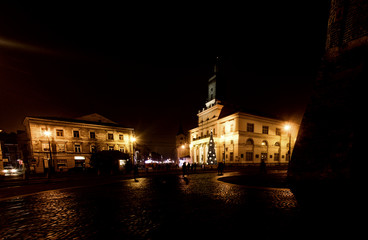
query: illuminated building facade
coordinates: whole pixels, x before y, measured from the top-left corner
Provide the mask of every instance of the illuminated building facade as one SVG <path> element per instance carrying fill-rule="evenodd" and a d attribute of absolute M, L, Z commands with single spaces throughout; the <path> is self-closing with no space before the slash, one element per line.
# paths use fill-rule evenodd
<path fill-rule="evenodd" d="M 28 142 L 27 147 L 28 156 L 26 156 L 29 161 L 31 170 L 41 174 L 50 165 L 57 171 L 61 171 L 76 167 L 89 167 L 90 158 L 93 152 L 105 150 L 117 150 L 126 153 L 132 154 L 134 141 L 134 129 L 121 126 L 114 122 L 100 115 L 95 113 L 75 119 L 67 119 L 51 117 L 26 117 L 24 121 Z M 50 164 L 50 152 L 52 161 Z"/>
<path fill-rule="evenodd" d="M 208 100 L 205 107 L 197 113 L 199 126 L 189 131 L 190 153 L 192 162 L 200 164 L 207 164 L 211 162 L 224 162 L 228 165 L 255 165 L 260 164 L 263 160 L 267 164 L 273 165 L 287 164 L 290 159 L 289 151 L 292 152 L 299 128 L 298 124 L 277 119 L 246 113 L 235 109 L 217 100 L 217 92 L 219 89 L 217 83 L 218 79 L 215 67 L 215 75 L 209 79 L 208 90 Z M 214 139 L 216 159 L 209 159 L 209 149 L 211 132 Z"/>
<path fill-rule="evenodd" d="M 179 130 L 176 136 L 176 152 L 177 156 L 176 161 L 180 166 L 183 162 L 191 162 L 190 159 L 189 147 L 188 134 L 185 134 L 181 126 L 180 126 Z"/>

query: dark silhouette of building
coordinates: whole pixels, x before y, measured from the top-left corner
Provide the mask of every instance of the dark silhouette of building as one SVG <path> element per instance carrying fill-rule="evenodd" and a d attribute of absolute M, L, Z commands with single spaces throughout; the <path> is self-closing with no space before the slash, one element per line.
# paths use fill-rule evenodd
<path fill-rule="evenodd" d="M 322 59 L 320 69 L 311 99 L 303 118 L 289 169 L 289 178 L 295 181 L 313 182 L 348 182 L 356 180 L 360 175 L 359 171 L 366 160 L 364 155 L 356 144 L 356 138 L 361 131 L 356 129 L 362 125 L 362 106 L 364 93 L 363 93 L 368 75 L 367 67 L 368 61 L 368 1 L 358 0 L 332 0 L 328 23 L 325 54 Z"/>

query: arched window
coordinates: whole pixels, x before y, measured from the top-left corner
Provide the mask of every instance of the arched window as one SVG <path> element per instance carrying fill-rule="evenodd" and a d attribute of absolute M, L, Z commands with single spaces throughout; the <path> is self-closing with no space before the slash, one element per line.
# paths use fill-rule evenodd
<path fill-rule="evenodd" d="M 252 139 L 247 139 L 246 144 L 247 145 L 254 145 L 254 143 Z"/>
<path fill-rule="evenodd" d="M 261 145 L 264 146 L 268 146 L 268 144 L 266 140 L 265 140 L 263 141 L 262 141 Z"/>

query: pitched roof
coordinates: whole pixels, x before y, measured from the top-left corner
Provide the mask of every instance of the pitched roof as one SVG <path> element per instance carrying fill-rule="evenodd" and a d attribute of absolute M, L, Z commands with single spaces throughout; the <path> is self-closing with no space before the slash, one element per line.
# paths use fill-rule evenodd
<path fill-rule="evenodd" d="M 237 106 L 231 104 L 227 104 L 225 103 L 223 108 L 222 109 L 218 119 L 220 119 L 231 115 L 239 112 L 257 116 L 261 117 L 270 118 L 272 119 L 284 121 L 281 117 L 266 113 L 254 110 L 248 109 L 244 109 L 243 107 Z"/>
<path fill-rule="evenodd" d="M 110 123 L 117 124 L 117 123 L 97 113 L 94 113 L 90 114 L 75 118 L 75 119 L 79 120 L 83 120 L 87 121 L 103 123 Z"/>
<path fill-rule="evenodd" d="M 104 126 L 108 126 L 125 128 L 129 128 L 131 127 L 126 127 L 121 125 L 106 118 L 101 115 L 97 114 L 91 114 L 89 115 L 88 115 L 76 118 L 67 118 L 59 117 L 31 116 L 25 117 L 28 118 L 32 118 L 48 120 L 60 121 L 78 123 L 91 124 Z M 98 117 L 100 116 L 101 118 Z"/>

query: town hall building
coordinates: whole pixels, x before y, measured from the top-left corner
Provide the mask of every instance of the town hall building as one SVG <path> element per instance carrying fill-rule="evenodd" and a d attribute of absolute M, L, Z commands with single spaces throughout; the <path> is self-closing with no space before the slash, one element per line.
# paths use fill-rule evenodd
<path fill-rule="evenodd" d="M 208 99 L 203 109 L 198 112 L 198 126 L 190 130 L 188 134 L 190 162 L 200 164 L 216 164 L 221 161 L 228 165 L 257 165 L 264 161 L 268 165 L 285 165 L 289 163 L 299 128 L 298 124 L 291 122 L 259 115 L 252 114 L 240 111 L 230 105 L 222 103 L 218 98 L 218 94 L 220 90 L 217 81 L 219 81 L 217 67 L 215 67 L 214 75 L 209 79 L 208 86 Z"/>

